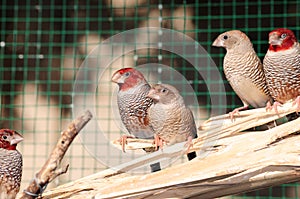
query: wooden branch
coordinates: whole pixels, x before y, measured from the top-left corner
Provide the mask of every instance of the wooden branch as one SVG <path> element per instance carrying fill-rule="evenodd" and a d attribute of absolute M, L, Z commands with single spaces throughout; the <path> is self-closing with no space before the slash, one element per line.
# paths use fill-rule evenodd
<path fill-rule="evenodd" d="M 142 175 L 131 175 L 125 172 L 143 165 L 168 157 L 176 157 L 184 154 L 185 150 L 184 143 L 177 144 L 139 158 L 113 169 L 109 169 L 104 171 L 69 183 L 48 191 L 41 198 L 65 199 L 89 198 L 144 198 L 148 199 L 157 198 L 211 198 L 240 193 L 299 180 L 300 174 L 300 143 L 300 118 L 275 127 L 265 131 L 256 131 L 240 132 L 247 129 L 261 125 L 296 111 L 296 107 L 289 103 L 279 107 L 279 115 L 273 111 L 267 112 L 263 109 L 257 109 L 241 112 L 235 122 L 231 122 L 227 114 L 211 118 L 200 126 L 202 130 L 198 133 L 199 138 L 193 140 L 194 145 L 192 149 L 198 152 L 198 158 L 191 161 L 176 165 L 154 173 Z M 151 146 L 151 141 L 127 139 L 129 144 L 126 150 L 132 150 Z"/>
<path fill-rule="evenodd" d="M 46 188 L 47 184 L 54 180 L 57 177 L 62 174 L 66 173 L 68 169 L 68 165 L 62 168 L 58 168 L 67 150 L 76 136 L 77 136 L 81 129 L 89 122 L 93 115 L 87 110 L 83 115 L 79 117 L 75 120 L 71 122 L 67 129 L 61 132 L 61 136 L 51 154 L 48 159 L 39 172 L 37 172 L 35 176 L 31 182 L 28 186 L 23 192 L 20 198 L 23 199 L 31 199 L 36 197 L 43 192 L 44 188 Z"/>

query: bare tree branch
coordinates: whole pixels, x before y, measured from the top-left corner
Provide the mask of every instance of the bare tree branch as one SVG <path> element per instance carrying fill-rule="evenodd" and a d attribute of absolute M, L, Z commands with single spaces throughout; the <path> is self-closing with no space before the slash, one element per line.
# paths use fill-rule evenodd
<path fill-rule="evenodd" d="M 39 172 L 37 172 L 35 176 L 31 182 L 28 186 L 23 192 L 20 198 L 23 199 L 31 199 L 36 197 L 43 192 L 44 188 L 46 188 L 47 184 L 54 180 L 58 176 L 67 172 L 69 165 L 62 167 L 64 168 L 59 168 L 60 163 L 69 147 L 74 139 L 85 125 L 89 122 L 93 115 L 87 110 L 83 115 L 71 122 L 67 129 L 61 132 L 61 136 L 52 152 L 44 165 Z"/>
<path fill-rule="evenodd" d="M 279 114 L 272 111 L 267 113 L 265 109 L 257 109 L 240 112 L 240 116 L 236 118 L 236 122 L 231 122 L 228 114 L 211 118 L 202 124 L 197 139 L 193 140 L 193 150 L 198 151 L 198 157 L 192 160 L 154 173 L 142 175 L 131 175 L 125 172 L 149 163 L 149 161 L 158 161 L 162 158 L 179 156 L 184 154 L 185 150 L 184 143 L 174 145 L 136 159 L 125 164 L 120 165 L 116 168 L 106 170 L 60 186 L 44 193 L 42 199 L 62 199 L 93 198 L 97 199 L 104 198 L 143 198 L 147 199 L 162 198 L 212 198 L 245 192 L 290 182 L 298 181 L 300 176 L 300 161 L 299 157 L 300 151 L 299 143 L 300 137 L 300 118 L 264 131 L 244 131 L 250 128 L 262 125 L 296 111 L 296 107 L 289 103 L 279 107 Z M 152 146 L 151 141 L 128 139 L 128 145 L 126 150 L 133 150 Z M 113 142 L 118 146 L 118 142 Z"/>

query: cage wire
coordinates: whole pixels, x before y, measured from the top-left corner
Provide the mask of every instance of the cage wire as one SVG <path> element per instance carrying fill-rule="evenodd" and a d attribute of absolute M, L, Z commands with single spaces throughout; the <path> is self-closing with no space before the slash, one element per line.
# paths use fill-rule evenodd
<path fill-rule="evenodd" d="M 132 29 L 144 27 L 159 27 L 179 31 L 199 42 L 212 58 L 221 72 L 226 89 L 226 93 L 213 93 L 217 96 L 226 95 L 227 101 L 226 107 L 227 112 L 242 105 L 224 77 L 222 70 L 222 64 L 225 50 L 211 46 L 214 39 L 222 32 L 232 29 L 239 29 L 245 32 L 250 38 L 258 55 L 262 58 L 267 50 L 268 42 L 268 32 L 279 27 L 286 27 L 292 29 L 298 38 L 300 31 L 300 2 L 284 0 L 276 1 L 214 1 L 172 0 L 168 1 L 156 0 L 151 1 L 147 0 L 81 0 L 63 1 L 53 0 L 47 1 L 37 0 L 33 1 L 1 0 L 0 39 L 0 50 L 1 124 L 1 128 L 12 128 L 22 133 L 25 138 L 18 148 L 22 152 L 24 161 L 22 185 L 21 190 L 29 183 L 35 173 L 45 161 L 57 140 L 59 133 L 72 119 L 72 104 L 73 87 L 78 69 L 90 52 L 103 41 L 116 34 Z M 114 139 L 122 134 L 121 128 L 113 128 L 116 124 L 114 112 L 116 108 L 110 101 L 116 100 L 111 96 L 116 87 L 110 83 L 110 75 L 119 68 L 126 66 L 134 67 L 151 63 L 163 66 L 171 66 L 176 73 L 171 72 L 167 83 L 172 84 L 181 89 L 181 94 L 186 97 L 195 95 L 198 103 L 191 108 L 200 112 L 195 123 L 199 124 L 208 117 L 211 108 L 210 97 L 206 84 L 215 84 L 213 81 L 204 82 L 201 76 L 192 65 L 177 55 L 160 49 L 142 49 L 124 55 L 110 64 L 103 79 L 103 96 L 99 94 L 96 108 L 99 113 L 97 117 L 105 131 L 108 139 Z M 58 178 L 49 187 L 53 187 L 105 169 L 108 166 L 99 161 L 100 156 L 96 158 L 84 148 L 80 139 L 76 139 L 66 155 L 63 164 L 70 164 L 68 173 Z M 291 183 L 235 196 L 231 198 L 298 198 L 299 183 Z M 181 87 L 185 82 L 171 76 L 177 73 L 181 74 L 192 88 L 193 92 Z M 122 153 L 112 154 L 108 150 L 103 156 L 118 160 L 123 158 Z M 152 77 L 154 82 L 160 80 L 154 75 L 144 71 L 148 78 Z M 210 67 L 203 70 L 210 74 Z M 107 53 L 109 59 L 114 52 Z M 201 56 L 191 55 L 186 52 L 185 56 Z M 186 161 L 183 157 L 179 162 Z"/>

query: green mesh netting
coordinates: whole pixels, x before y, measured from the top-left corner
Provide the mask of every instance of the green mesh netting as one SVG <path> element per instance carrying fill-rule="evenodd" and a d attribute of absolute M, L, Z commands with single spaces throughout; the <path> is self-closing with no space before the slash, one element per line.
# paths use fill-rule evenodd
<path fill-rule="evenodd" d="M 267 50 L 267 42 L 268 32 L 277 27 L 287 27 L 293 30 L 298 38 L 300 30 L 300 2 L 283 0 L 279 1 L 195 1 L 129 0 L 125 1 L 119 0 L 85 0 L 59 1 L 1 0 L 0 5 L 0 57 L 1 119 L 1 128 L 12 128 L 22 133 L 25 137 L 25 141 L 19 146 L 24 158 L 24 173 L 22 186 L 26 185 L 45 160 L 57 139 L 60 130 L 64 128 L 72 118 L 72 103 L 73 87 L 77 71 L 83 61 L 92 49 L 102 41 L 118 33 L 131 29 L 142 27 L 161 27 L 181 31 L 199 42 L 207 51 L 221 71 L 225 49 L 211 47 L 212 41 L 222 32 L 232 29 L 239 29 L 245 32 L 251 39 L 258 54 L 262 58 Z M 188 79 L 196 93 L 200 108 L 204 111 L 211 108 L 208 92 L 203 81 L 190 64 L 180 59 L 175 55 L 161 50 L 153 51 L 148 49 L 128 55 L 134 62 L 123 59 L 119 59 L 117 66 L 128 65 L 136 66 L 148 63 L 157 63 L 171 66 Z M 84 148 L 78 138 L 66 155 L 65 162 L 70 164 L 69 172 L 50 185 L 54 186 L 88 175 L 106 168 L 101 162 L 95 160 Z M 277 198 L 298 198 L 298 183 L 292 183 L 234 197 Z M 226 89 L 227 111 L 241 105 L 240 101 L 224 79 Z M 100 119 L 106 122 L 106 128 L 110 129 L 110 123 L 114 116 L 109 114 Z M 99 104 L 99 110 L 105 112 L 114 107 Z M 108 137 L 114 134 L 120 135 L 120 131 L 108 131 Z M 198 122 L 207 118 L 207 114 L 202 114 Z M 122 155 L 112 155 L 111 158 L 122 158 Z M 181 85 L 175 78 L 173 84 Z M 221 92 L 215 96 L 226 94 Z M 190 95 L 187 91 L 184 95 Z"/>

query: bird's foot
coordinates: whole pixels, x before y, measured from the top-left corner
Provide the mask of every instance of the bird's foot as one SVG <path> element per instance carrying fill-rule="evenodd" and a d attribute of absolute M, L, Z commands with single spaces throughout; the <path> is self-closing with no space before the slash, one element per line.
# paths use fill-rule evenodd
<path fill-rule="evenodd" d="M 271 111 L 273 108 L 278 115 L 278 106 L 282 106 L 282 104 L 276 101 L 272 104 L 274 105 L 271 105 L 271 103 L 269 101 L 266 106 L 266 111 Z"/>
<path fill-rule="evenodd" d="M 296 110 L 297 113 L 300 112 L 300 96 L 299 96 L 293 101 L 292 105 L 294 105 L 292 106 L 297 105 Z"/>
<path fill-rule="evenodd" d="M 191 140 L 193 140 L 192 136 L 189 136 L 187 140 L 187 141 L 184 146 L 187 147 L 186 152 L 186 154 L 188 154 L 190 150 L 191 147 L 192 149 L 193 145 L 193 141 Z"/>
<path fill-rule="evenodd" d="M 270 101 L 268 101 L 265 108 L 267 112 L 272 110 L 272 105 Z"/>
<path fill-rule="evenodd" d="M 161 148 L 162 151 L 163 147 L 163 141 L 158 135 L 154 135 L 154 141 L 155 149 L 157 152 L 158 148 Z"/>
<path fill-rule="evenodd" d="M 234 115 L 237 114 L 239 115 L 239 111 L 244 110 L 248 108 L 248 106 L 247 105 L 242 107 L 236 108 L 231 112 L 229 112 L 229 115 L 232 122 L 235 120 Z"/>
<path fill-rule="evenodd" d="M 125 146 L 127 143 L 127 138 L 136 138 L 133 136 L 124 134 L 124 135 L 121 136 L 119 140 L 120 144 L 122 148 L 122 150 L 125 154 L 126 150 L 125 152 Z"/>

